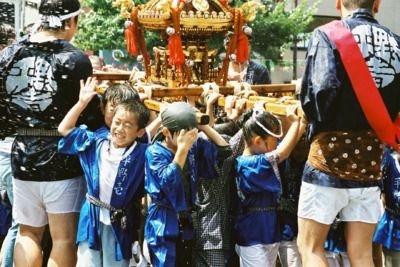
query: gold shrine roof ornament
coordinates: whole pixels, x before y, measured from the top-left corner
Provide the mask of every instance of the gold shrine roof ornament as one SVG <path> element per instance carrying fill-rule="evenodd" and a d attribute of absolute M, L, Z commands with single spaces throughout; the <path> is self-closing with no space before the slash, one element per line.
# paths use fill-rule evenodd
<path fill-rule="evenodd" d="M 191 35 L 209 34 L 215 32 L 227 31 L 233 24 L 233 16 L 228 6 L 224 6 L 220 1 L 196 0 L 189 0 L 187 1 L 178 1 L 178 2 L 175 8 L 179 10 L 179 17 L 180 31 L 182 35 L 190 34 Z M 138 7 L 137 21 L 146 29 L 155 30 L 162 30 L 174 23 L 171 11 L 173 8 L 173 1 L 165 0 L 152 0 Z"/>
<path fill-rule="evenodd" d="M 184 85 L 191 82 L 192 80 L 196 64 L 186 64 L 193 63 L 193 59 L 187 60 L 188 51 L 183 51 L 185 48 L 185 40 L 198 40 L 197 46 L 203 55 L 202 63 L 197 67 L 201 70 L 197 77 L 203 77 L 197 82 L 209 82 L 211 77 L 216 77 L 207 72 L 216 72 L 208 65 L 216 60 L 208 58 L 208 54 L 206 40 L 216 33 L 232 31 L 233 35 L 227 49 L 227 55 L 234 53 L 241 46 L 238 41 L 243 40 L 243 34 L 242 30 L 248 21 L 252 21 L 255 17 L 257 10 L 264 7 L 261 3 L 254 1 L 249 1 L 245 3 L 240 7 L 230 7 L 227 0 L 151 0 L 144 4 L 135 7 L 133 0 L 114 0 L 114 6 L 119 6 L 121 9 L 121 15 L 128 19 L 125 32 L 125 38 L 127 42 L 127 51 L 133 55 L 142 54 L 147 78 L 151 76 L 150 56 L 146 50 L 143 30 L 158 30 L 167 32 L 168 42 L 168 51 L 164 52 L 168 60 L 169 66 L 165 64 L 165 59 L 161 65 L 161 73 L 167 73 L 169 68 L 176 68 L 179 75 L 174 75 L 174 79 L 181 79 L 177 84 Z M 218 84 L 226 84 L 227 68 L 228 64 L 225 61 L 221 70 L 216 79 Z"/>
<path fill-rule="evenodd" d="M 172 25 L 179 23 L 179 33 L 183 36 L 188 34 L 202 35 L 203 33 L 208 35 L 214 32 L 226 32 L 231 29 L 240 21 L 241 26 L 246 23 L 254 20 L 258 9 L 264 9 L 264 5 L 257 1 L 247 1 L 240 7 L 231 7 L 228 3 L 229 0 L 151 0 L 144 4 L 136 6 L 133 0 L 114 0 L 113 5 L 120 8 L 121 16 L 134 22 L 136 21 L 143 29 L 150 30 L 163 30 Z M 240 18 L 235 16 L 236 10 L 240 10 Z M 178 18 L 174 18 L 174 13 L 177 13 Z M 173 27 L 177 29 L 178 24 Z"/>

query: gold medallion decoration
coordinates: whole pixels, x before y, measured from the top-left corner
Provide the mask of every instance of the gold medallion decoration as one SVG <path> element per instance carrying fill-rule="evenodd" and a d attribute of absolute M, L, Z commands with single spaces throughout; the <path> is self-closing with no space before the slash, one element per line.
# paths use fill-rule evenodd
<path fill-rule="evenodd" d="M 207 11 L 209 8 L 209 4 L 207 0 L 192 0 L 192 5 L 199 11 Z"/>

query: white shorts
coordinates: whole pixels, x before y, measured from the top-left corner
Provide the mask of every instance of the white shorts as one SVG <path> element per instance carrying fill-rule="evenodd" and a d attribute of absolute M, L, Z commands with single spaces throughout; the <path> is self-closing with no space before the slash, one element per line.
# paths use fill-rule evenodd
<path fill-rule="evenodd" d="M 281 264 L 282 267 L 300 267 L 301 265 L 301 259 L 300 254 L 298 248 L 296 239 L 292 240 L 294 241 L 281 241 L 279 247 L 279 257 Z"/>
<path fill-rule="evenodd" d="M 235 245 L 236 252 L 240 258 L 240 267 L 248 267 L 271 266 L 275 266 L 278 255 L 279 243 L 274 243 L 272 244 L 260 244 L 249 246 L 243 246 Z"/>
<path fill-rule="evenodd" d="M 298 217 L 313 220 L 323 224 L 331 225 L 338 214 L 342 221 L 348 221 L 369 223 L 376 224 L 379 220 L 381 215 L 380 200 L 380 194 L 381 192 L 379 187 L 355 188 L 335 188 L 310 184 L 312 183 L 302 182 L 300 193 L 298 212 Z"/>
<path fill-rule="evenodd" d="M 48 224 L 48 219 L 47 214 L 61 214 L 75 212 L 79 212 L 82 205 L 86 189 L 85 186 L 85 180 L 81 177 L 58 181 L 45 182 L 25 181 L 13 179 L 14 200 L 13 211 L 13 216 L 16 222 L 20 224 L 36 227 L 41 227 Z"/>

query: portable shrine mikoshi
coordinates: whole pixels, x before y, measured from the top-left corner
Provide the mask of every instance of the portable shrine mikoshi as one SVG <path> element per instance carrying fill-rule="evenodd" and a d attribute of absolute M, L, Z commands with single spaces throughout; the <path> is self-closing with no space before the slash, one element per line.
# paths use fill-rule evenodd
<path fill-rule="evenodd" d="M 190 84 L 200 84 L 208 82 L 215 82 L 219 85 L 226 85 L 229 60 L 229 56 L 236 51 L 248 49 L 248 41 L 247 36 L 244 32 L 247 23 L 255 19 L 257 10 L 264 7 L 260 2 L 250 0 L 239 7 L 231 7 L 226 0 L 151 0 L 144 4 L 137 6 L 130 0 L 115 0 L 114 4 L 120 7 L 122 16 L 127 18 L 125 34 L 128 52 L 136 56 L 141 55 L 146 76 L 148 82 L 158 83 L 171 88 L 188 86 Z M 229 31 L 233 32 L 226 46 L 226 55 L 220 68 L 215 66 L 217 51 L 208 47 L 207 42 L 212 36 L 218 33 L 225 33 Z M 167 47 L 153 47 L 154 59 L 152 63 L 146 47 L 143 30 L 158 31 L 168 42 Z"/>
<path fill-rule="evenodd" d="M 259 98 L 249 97 L 246 103 L 246 108 L 250 108 L 258 101 L 262 101 L 265 109 L 279 115 L 285 115 L 287 105 L 295 104 L 297 100 L 285 98 L 285 102 L 281 100 L 281 96 L 294 96 L 296 84 L 274 84 L 252 85 L 233 84 L 227 81 L 227 75 L 230 55 L 241 49 L 246 49 L 249 43 L 245 32 L 248 22 L 254 20 L 257 9 L 264 7 L 257 1 L 249 1 L 239 7 L 231 7 L 226 0 L 151 0 L 144 4 L 135 6 L 132 0 L 114 0 L 114 4 L 120 7 L 122 15 L 127 19 L 125 33 L 128 52 L 141 58 L 145 73 L 144 78 L 135 88 L 153 100 L 145 100 L 146 107 L 159 112 L 159 105 L 164 99 L 169 102 L 187 97 L 199 97 L 204 93 L 207 86 L 214 92 L 216 87 L 218 92 L 223 96 L 236 95 L 241 90 L 250 90 L 263 97 Z M 227 56 L 222 61 L 220 67 L 215 66 L 217 50 L 208 48 L 207 42 L 214 34 L 231 32 L 231 36 L 225 46 Z M 150 54 L 146 49 L 144 30 L 158 31 L 163 38 L 167 39 L 167 47 L 153 47 L 153 59 L 150 59 Z M 119 73 L 97 72 L 93 74 L 100 80 L 128 80 L 132 78 L 128 72 Z M 224 97 L 219 97 L 218 106 L 224 106 Z"/>

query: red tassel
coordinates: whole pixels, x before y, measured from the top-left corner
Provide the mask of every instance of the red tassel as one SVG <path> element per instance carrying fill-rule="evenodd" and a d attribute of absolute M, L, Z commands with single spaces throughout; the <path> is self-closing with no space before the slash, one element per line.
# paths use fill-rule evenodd
<path fill-rule="evenodd" d="M 136 56 L 140 53 L 139 52 L 136 35 L 137 31 L 137 27 L 135 23 L 131 23 L 125 30 L 124 34 L 127 47 L 127 50 L 131 55 Z"/>
<path fill-rule="evenodd" d="M 180 66 L 184 63 L 185 59 L 185 58 L 182 47 L 182 42 L 179 34 L 174 34 L 169 37 L 168 43 L 169 55 L 169 61 L 170 65 L 179 66 Z"/>
<path fill-rule="evenodd" d="M 238 63 L 242 63 L 248 61 L 250 56 L 249 45 L 249 41 L 247 36 L 244 32 L 240 31 L 239 34 L 236 49 L 236 60 Z"/>
<path fill-rule="evenodd" d="M 219 0 L 219 1 L 223 7 L 228 8 L 229 8 L 227 0 Z"/>

